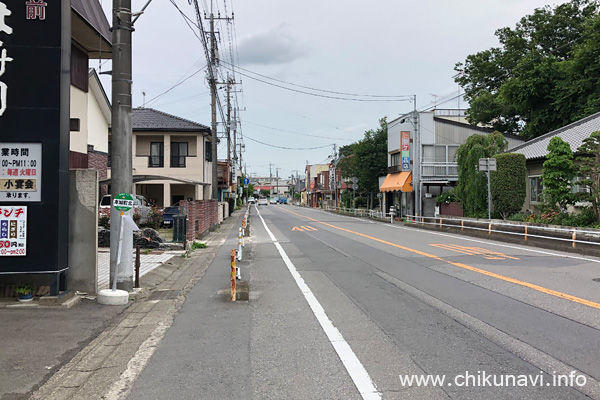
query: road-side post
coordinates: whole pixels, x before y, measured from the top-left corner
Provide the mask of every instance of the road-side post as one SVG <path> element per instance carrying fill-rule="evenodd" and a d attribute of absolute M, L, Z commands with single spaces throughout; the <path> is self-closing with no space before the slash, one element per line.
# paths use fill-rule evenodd
<path fill-rule="evenodd" d="M 236 262 L 236 250 L 232 248 L 231 253 L 231 274 L 230 278 L 231 286 L 231 290 L 230 299 L 232 302 L 236 301 L 236 277 L 237 273 Z"/>
<path fill-rule="evenodd" d="M 241 261 L 242 259 L 242 228 L 239 228 L 238 235 L 238 252 L 237 257 L 238 261 Z"/>

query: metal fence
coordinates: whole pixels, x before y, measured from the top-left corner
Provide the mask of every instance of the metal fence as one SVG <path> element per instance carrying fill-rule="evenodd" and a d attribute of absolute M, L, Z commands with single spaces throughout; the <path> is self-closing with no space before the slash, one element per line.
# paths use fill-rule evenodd
<path fill-rule="evenodd" d="M 550 226 L 541 224 L 516 222 L 497 220 L 483 220 L 468 218 L 440 216 L 434 217 L 426 217 L 410 215 L 400 219 L 391 214 L 375 210 L 344 208 L 346 207 L 325 207 L 326 210 L 341 214 L 364 218 L 368 218 L 391 223 L 398 222 L 440 229 L 478 232 L 489 236 L 496 235 L 505 235 L 514 237 L 525 242 L 535 239 L 560 242 L 576 249 L 578 244 L 596 246 L 600 245 L 600 229 L 575 227 Z M 600 246 L 595 248 L 600 251 Z"/>

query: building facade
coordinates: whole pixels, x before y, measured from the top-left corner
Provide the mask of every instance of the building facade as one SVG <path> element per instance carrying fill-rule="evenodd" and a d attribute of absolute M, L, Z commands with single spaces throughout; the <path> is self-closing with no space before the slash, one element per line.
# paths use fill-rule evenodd
<path fill-rule="evenodd" d="M 177 204 L 182 200 L 205 200 L 210 199 L 212 176 L 211 162 L 212 158 L 210 132 L 210 127 L 150 108 L 137 108 L 132 110 L 132 123 L 133 131 L 132 140 L 134 193 L 145 196 L 151 204 L 161 207 Z"/>
<path fill-rule="evenodd" d="M 433 110 L 424 112 L 413 112 L 389 122 L 388 127 L 388 172 L 379 189 L 383 194 L 383 207 L 387 212 L 393 205 L 400 215 L 434 216 L 437 195 L 455 186 L 458 180 L 458 166 L 454 158 L 459 146 L 465 143 L 468 137 L 475 134 L 489 134 L 493 130 L 464 123 L 464 110 Z M 514 135 L 505 135 L 509 149 L 523 143 L 524 139 Z"/>

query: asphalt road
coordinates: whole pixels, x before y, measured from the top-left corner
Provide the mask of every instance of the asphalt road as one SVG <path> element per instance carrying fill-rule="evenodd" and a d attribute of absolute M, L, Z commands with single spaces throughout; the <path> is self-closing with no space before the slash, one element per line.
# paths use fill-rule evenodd
<path fill-rule="evenodd" d="M 241 278 L 250 282 L 251 301 L 230 303 L 227 294 L 230 250 L 238 245 L 234 231 L 207 272 L 187 296 L 186 302 L 130 393 L 129 399 L 195 398 L 200 399 L 444 399 L 567 399 L 600 398 L 600 284 L 593 279 L 600 277 L 599 259 L 446 234 L 346 217 L 311 209 L 276 204 L 252 209 L 251 236 L 244 249 Z M 444 383 L 408 384 L 409 379 L 444 379 Z"/>

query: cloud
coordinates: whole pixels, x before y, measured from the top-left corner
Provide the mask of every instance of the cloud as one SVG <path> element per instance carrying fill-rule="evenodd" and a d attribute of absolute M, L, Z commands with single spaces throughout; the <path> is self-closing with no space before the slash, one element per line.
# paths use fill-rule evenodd
<path fill-rule="evenodd" d="M 300 42 L 287 32 L 282 25 L 269 31 L 248 36 L 242 39 L 238 46 L 239 61 L 242 65 L 255 64 L 265 65 L 284 64 L 292 62 L 309 54 L 310 50 L 309 46 Z"/>

